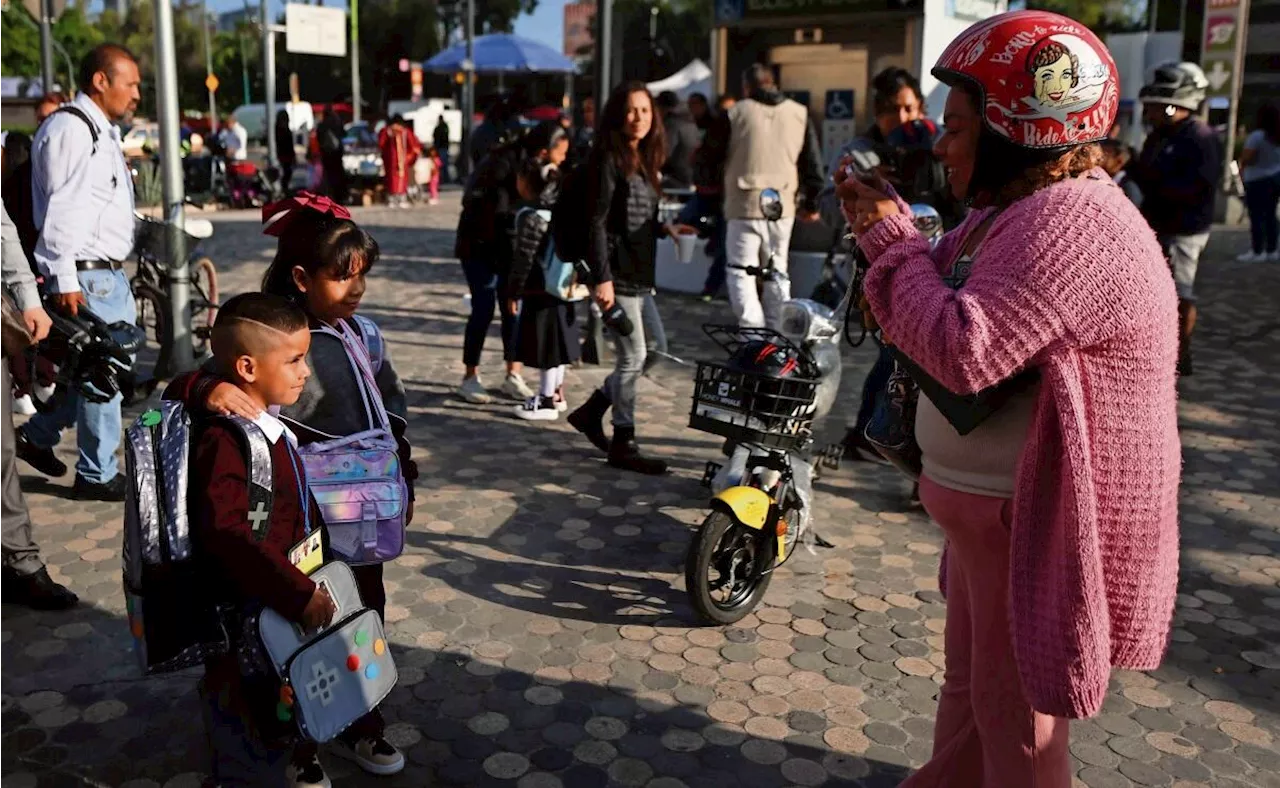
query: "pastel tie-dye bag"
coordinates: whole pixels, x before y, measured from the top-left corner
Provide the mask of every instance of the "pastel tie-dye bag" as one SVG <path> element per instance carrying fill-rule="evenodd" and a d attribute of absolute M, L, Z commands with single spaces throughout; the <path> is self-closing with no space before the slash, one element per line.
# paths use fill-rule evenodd
<path fill-rule="evenodd" d="M 343 341 L 371 428 L 359 433 L 300 446 L 298 450 L 306 469 L 308 486 L 319 508 L 328 532 L 330 546 L 336 557 L 352 565 L 382 563 L 398 557 L 404 548 L 408 492 L 389 418 L 377 386 L 369 344 L 374 344 L 374 352 L 381 362 L 380 335 L 372 343 L 340 321 L 337 328 L 324 327 L 320 330 Z M 366 335 L 378 331 L 369 321 L 364 321 L 360 333 Z"/>

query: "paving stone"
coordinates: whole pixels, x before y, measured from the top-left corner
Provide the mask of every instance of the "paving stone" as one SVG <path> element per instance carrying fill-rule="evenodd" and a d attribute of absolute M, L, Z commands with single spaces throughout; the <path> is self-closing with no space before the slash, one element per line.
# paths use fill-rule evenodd
<path fill-rule="evenodd" d="M 863 731 L 869 739 L 880 744 L 892 747 L 902 746 L 909 739 L 901 729 L 883 722 L 872 722 L 865 726 Z"/>
<path fill-rule="evenodd" d="M 1139 785 L 1146 786 L 1163 786 L 1172 784 L 1172 777 L 1155 765 L 1138 761 L 1124 760 L 1119 767 L 1120 773 Z"/>

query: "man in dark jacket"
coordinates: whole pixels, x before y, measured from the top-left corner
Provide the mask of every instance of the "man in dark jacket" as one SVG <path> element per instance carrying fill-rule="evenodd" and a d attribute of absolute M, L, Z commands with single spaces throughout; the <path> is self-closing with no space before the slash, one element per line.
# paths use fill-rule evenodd
<path fill-rule="evenodd" d="M 1156 68 L 1152 81 L 1140 90 L 1140 100 L 1144 106 L 1144 118 L 1154 126 L 1137 161 L 1130 163 L 1131 174 L 1145 196 L 1141 210 L 1159 240 L 1172 269 L 1179 299 L 1180 333 L 1179 371 L 1184 377 L 1192 374 L 1190 340 L 1196 321 L 1195 281 L 1199 259 L 1208 241 L 1213 218 L 1216 191 L 1222 175 L 1222 150 L 1215 132 L 1195 116 L 1205 99 L 1208 80 L 1196 63 L 1168 63 Z"/>
<path fill-rule="evenodd" d="M 700 144 L 700 136 L 699 131 L 689 112 L 681 103 L 677 94 L 671 91 L 665 91 L 656 98 L 656 106 L 663 119 L 667 143 L 667 159 L 662 171 L 664 178 L 664 186 L 671 188 L 686 189 L 694 184 L 694 156 Z"/>
<path fill-rule="evenodd" d="M 442 112 L 433 131 L 433 145 L 440 158 L 440 177 L 442 182 L 449 182 L 450 142 L 450 130 Z"/>
<path fill-rule="evenodd" d="M 724 212 L 727 222 L 729 295 L 739 326 L 778 328 L 782 303 L 791 297 L 787 255 L 794 219 L 809 222 L 819 219 L 817 198 L 825 183 L 820 145 L 807 109 L 779 92 L 772 69 L 768 65 L 754 64 L 742 75 L 745 98 L 727 112 L 727 144 L 714 143 L 712 149 L 723 153 Z M 773 223 L 764 219 L 759 203 L 761 192 L 770 187 L 781 193 L 784 216 Z M 761 265 L 772 253 L 773 275 L 764 285 L 764 304 L 757 293 L 756 278 L 744 269 Z"/>

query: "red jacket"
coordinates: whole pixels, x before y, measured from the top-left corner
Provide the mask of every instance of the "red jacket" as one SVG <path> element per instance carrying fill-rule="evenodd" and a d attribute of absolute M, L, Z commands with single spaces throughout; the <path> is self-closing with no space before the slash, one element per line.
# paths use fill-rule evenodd
<path fill-rule="evenodd" d="M 259 542 L 250 526 L 247 467 L 242 436 L 234 426 L 216 418 L 203 427 L 190 463 L 190 514 L 193 537 L 211 569 L 214 583 L 224 581 L 232 597 L 247 605 L 256 602 L 272 608 L 290 620 L 299 622 L 316 584 L 288 561 L 288 550 L 305 536 L 300 487 L 287 437 L 282 435 L 272 447 L 274 493 L 267 533 Z M 307 497 L 313 529 L 323 527 L 317 510 Z"/>

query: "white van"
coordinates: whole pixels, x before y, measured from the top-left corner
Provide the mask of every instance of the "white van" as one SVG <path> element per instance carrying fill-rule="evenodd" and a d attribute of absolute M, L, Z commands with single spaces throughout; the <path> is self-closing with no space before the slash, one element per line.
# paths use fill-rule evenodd
<path fill-rule="evenodd" d="M 456 109 L 451 99 L 432 98 L 424 101 L 393 101 L 388 103 L 388 116 L 392 117 L 398 114 L 403 116 L 408 124 L 413 128 L 415 135 L 427 148 L 433 145 L 434 133 L 439 117 L 443 116 L 449 129 L 451 146 L 460 145 L 462 138 L 462 113 Z"/>
<path fill-rule="evenodd" d="M 276 104 L 277 112 L 284 110 L 289 118 L 290 128 L 297 144 L 305 145 L 311 131 L 315 128 L 316 122 L 311 103 L 304 101 L 298 102 L 281 102 Z M 245 128 L 250 141 L 265 144 L 268 131 L 274 127 L 274 118 L 269 125 L 265 118 L 266 110 L 264 103 L 252 103 L 239 106 L 233 113 L 240 124 Z"/>

